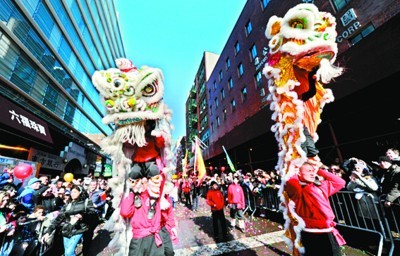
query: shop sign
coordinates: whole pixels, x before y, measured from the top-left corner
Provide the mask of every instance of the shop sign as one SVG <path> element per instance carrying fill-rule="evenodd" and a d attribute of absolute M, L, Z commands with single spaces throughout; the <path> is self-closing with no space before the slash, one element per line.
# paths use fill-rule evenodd
<path fill-rule="evenodd" d="M 349 37 L 356 31 L 361 27 L 361 25 L 359 21 L 357 21 L 355 22 L 339 35 L 337 37 L 336 41 L 339 43 L 343 41 L 345 39 Z"/>
<path fill-rule="evenodd" d="M 357 15 L 355 13 L 354 9 L 352 8 L 350 9 L 344 13 L 340 19 L 342 23 L 343 27 L 344 27 L 350 24 L 351 22 L 356 20 L 357 19 Z"/>
<path fill-rule="evenodd" d="M 65 165 L 63 162 L 63 158 L 59 156 L 39 150 L 32 148 L 31 147 L 29 152 L 28 159 L 29 160 L 41 163 L 41 167 L 49 169 L 60 170 L 60 171 L 64 170 Z"/>
<path fill-rule="evenodd" d="M 9 101 L 2 97 L 0 97 L 1 101 L 0 116 L 0 122 L 1 122 L 10 127 L 18 130 L 35 137 L 50 143 L 53 143 L 48 127 L 46 122 L 31 114 Z"/>

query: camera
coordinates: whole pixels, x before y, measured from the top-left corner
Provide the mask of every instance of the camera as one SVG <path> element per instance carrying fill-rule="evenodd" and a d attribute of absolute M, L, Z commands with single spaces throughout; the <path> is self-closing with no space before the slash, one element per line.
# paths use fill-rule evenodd
<path fill-rule="evenodd" d="M 357 163 L 358 162 L 354 159 L 346 159 L 341 165 L 341 169 L 342 169 L 346 172 L 348 173 L 353 171 L 354 169 L 355 171 L 355 166 Z"/>

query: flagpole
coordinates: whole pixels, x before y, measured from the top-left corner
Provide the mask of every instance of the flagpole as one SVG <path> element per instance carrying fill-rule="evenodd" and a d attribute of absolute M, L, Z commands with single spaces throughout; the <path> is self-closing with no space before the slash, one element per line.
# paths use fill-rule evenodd
<path fill-rule="evenodd" d="M 226 150 L 224 146 L 222 144 L 223 151 L 225 152 L 226 156 L 227 162 L 232 172 L 236 172 L 236 169 L 229 156 L 229 155 Z"/>

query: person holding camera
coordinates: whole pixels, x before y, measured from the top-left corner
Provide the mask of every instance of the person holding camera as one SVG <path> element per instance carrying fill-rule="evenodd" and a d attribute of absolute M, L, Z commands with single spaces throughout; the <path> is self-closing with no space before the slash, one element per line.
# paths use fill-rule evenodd
<path fill-rule="evenodd" d="M 92 202 L 88 198 L 88 196 L 83 187 L 78 185 L 73 185 L 71 189 L 71 197 L 72 201 L 63 207 L 60 213 L 51 223 L 49 227 L 44 231 L 45 235 L 41 238 L 42 243 L 46 242 L 50 238 L 50 234 L 55 231 L 57 227 L 62 226 L 61 231 L 61 235 L 63 236 L 64 250 L 64 256 L 74 256 L 76 255 L 75 251 L 77 246 L 83 235 L 88 229 L 88 225 L 89 219 L 93 217 L 96 213 L 95 209 Z"/>

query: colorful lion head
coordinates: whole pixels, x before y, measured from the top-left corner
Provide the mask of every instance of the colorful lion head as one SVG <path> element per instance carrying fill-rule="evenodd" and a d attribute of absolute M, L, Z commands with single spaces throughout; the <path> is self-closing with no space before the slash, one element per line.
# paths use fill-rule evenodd
<path fill-rule="evenodd" d="M 270 54 L 270 60 L 275 61 L 280 58 L 274 54 L 292 56 L 293 65 L 298 66 L 303 69 L 310 71 L 317 66 L 319 66 L 321 60 L 326 59 L 334 63 L 337 52 L 337 46 L 335 42 L 337 34 L 335 29 L 336 25 L 335 18 L 329 13 L 319 11 L 315 5 L 311 4 L 298 4 L 287 12 L 283 18 L 272 16 L 269 20 L 265 34 L 269 40 Z M 275 63 L 268 63 L 272 66 Z"/>
<path fill-rule="evenodd" d="M 130 60 L 124 59 L 117 59 L 116 64 L 118 68 L 112 68 L 105 70 L 95 72 L 92 77 L 92 82 L 99 91 L 103 98 L 107 113 L 107 115 L 102 121 L 107 124 L 112 122 L 119 126 L 121 126 L 146 120 L 155 120 L 164 118 L 164 111 L 163 96 L 164 90 L 163 79 L 163 75 L 160 69 L 143 66 L 138 69 L 134 66 Z"/>

